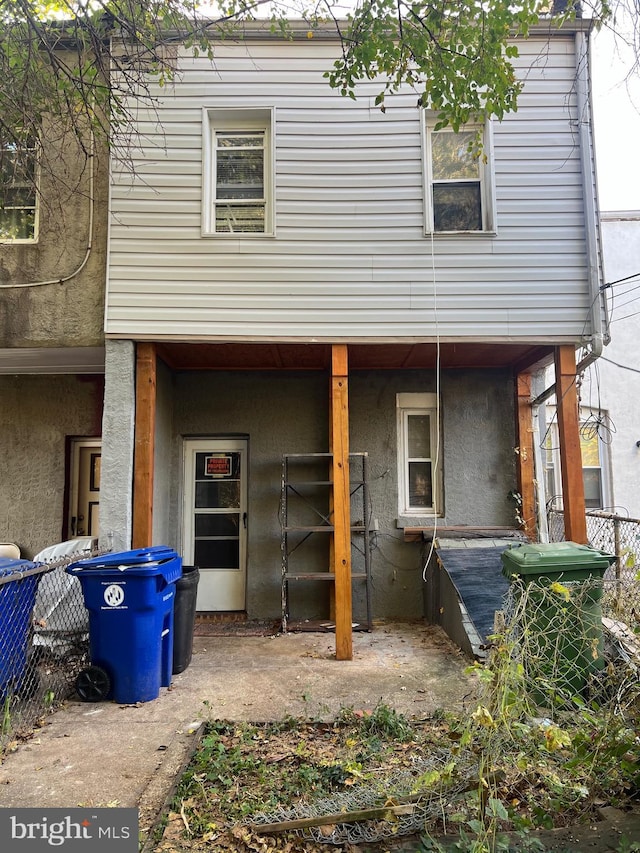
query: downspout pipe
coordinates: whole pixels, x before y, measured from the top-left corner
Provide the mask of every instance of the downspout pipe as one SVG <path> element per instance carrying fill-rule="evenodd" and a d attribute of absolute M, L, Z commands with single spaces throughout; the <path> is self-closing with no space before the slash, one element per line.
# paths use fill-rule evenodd
<path fill-rule="evenodd" d="M 578 116 L 579 142 L 585 225 L 585 238 L 587 255 L 591 329 L 591 343 L 590 352 L 578 363 L 576 370 L 578 374 L 602 355 L 604 344 L 609 342 L 608 317 L 605 326 L 606 305 L 600 285 L 600 267 L 598 249 L 599 223 L 596 207 L 597 188 L 595 154 L 593 150 L 592 123 L 592 105 L 590 91 L 590 59 L 588 34 L 580 31 L 575 33 L 576 56 L 576 92 Z"/>

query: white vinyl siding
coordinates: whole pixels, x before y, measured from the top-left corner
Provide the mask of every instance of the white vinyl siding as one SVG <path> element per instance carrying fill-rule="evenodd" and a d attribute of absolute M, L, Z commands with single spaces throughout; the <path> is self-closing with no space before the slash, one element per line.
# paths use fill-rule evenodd
<path fill-rule="evenodd" d="M 425 232 L 421 114 L 412 91 L 393 96 L 384 114 L 373 104 L 379 87 L 374 81 L 361 85 L 356 102 L 332 92 L 322 74 L 331 64 L 337 46 L 325 41 L 251 41 L 216 45 L 215 69 L 203 58 L 184 57 L 174 85 L 157 91 L 158 103 L 147 110 L 139 105 L 139 148 L 131 152 L 133 168 L 113 163 L 112 206 L 106 329 L 108 336 L 188 339 L 425 339 L 574 342 L 587 332 L 590 304 L 574 80 L 574 37 L 555 35 L 521 43 L 519 65 L 526 80 L 518 112 L 493 125 L 493 156 L 498 233 L 452 234 L 432 240 Z M 203 183 L 202 112 L 214 99 L 218 109 L 277 109 L 274 163 L 274 240 L 251 234 L 202 236 Z"/>

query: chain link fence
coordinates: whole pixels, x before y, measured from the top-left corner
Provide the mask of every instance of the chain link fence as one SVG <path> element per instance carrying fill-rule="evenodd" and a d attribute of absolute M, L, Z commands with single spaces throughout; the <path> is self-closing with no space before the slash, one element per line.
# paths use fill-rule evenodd
<path fill-rule="evenodd" d="M 493 822 L 512 829 L 513 815 L 524 821 L 566 820 L 567 814 L 576 822 L 587 814 L 590 801 L 623 803 L 637 795 L 638 768 L 640 764 L 640 646 L 634 635 L 622 633 L 620 623 L 602 616 L 616 582 L 596 575 L 568 582 L 544 578 L 511 580 L 478 687 L 479 704 L 474 712 L 466 711 L 448 733 L 454 745 L 447 745 L 446 726 L 438 723 L 439 746 L 432 745 L 429 757 L 401 770 L 382 766 L 364 773 L 350 788 L 317 798 L 305 797 L 297 803 L 247 817 L 244 824 L 259 834 L 293 830 L 317 844 L 360 845 L 446 827 L 455 829 L 463 813 L 467 815 L 466 825 L 479 834 Z M 464 850 L 489 850 L 466 835 Z"/>
<path fill-rule="evenodd" d="M 0 730 L 0 754 L 10 750 L 42 723 L 43 719 L 73 694 L 75 677 L 89 662 L 88 615 L 79 581 L 65 571 L 65 567 L 75 561 L 104 552 L 83 550 L 45 563 L 25 563 L 0 578 L 0 701 L 2 705 L 2 720 Z"/>
<path fill-rule="evenodd" d="M 528 694 L 531 705 L 553 709 L 571 707 L 577 703 L 596 702 L 598 706 L 617 713 L 631 703 L 637 706 L 640 698 L 640 639 L 632 626 L 611 614 L 611 602 L 615 599 L 616 579 L 592 577 L 585 580 L 569 582 L 538 579 L 530 584 L 519 580 L 512 582 L 503 605 L 499 635 L 511 658 L 523 675 L 519 690 Z"/>
<path fill-rule="evenodd" d="M 605 592 L 603 602 L 603 615 L 608 618 L 617 620 L 627 624 L 634 633 L 640 632 L 640 520 L 627 518 L 607 512 L 593 511 L 587 513 L 587 535 L 591 546 L 616 556 L 616 561 L 605 575 Z M 563 541 L 565 537 L 564 530 L 564 517 L 562 512 L 551 510 L 548 516 L 549 539 L 553 542 Z"/>

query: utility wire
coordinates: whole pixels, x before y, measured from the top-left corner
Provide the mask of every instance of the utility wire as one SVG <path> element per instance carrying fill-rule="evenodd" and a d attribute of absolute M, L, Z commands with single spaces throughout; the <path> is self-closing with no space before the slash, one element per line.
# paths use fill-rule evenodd
<path fill-rule="evenodd" d="M 640 283 L 639 283 L 625 290 L 616 290 L 615 294 L 612 294 L 610 297 L 612 300 L 617 297 L 621 297 L 640 289 Z"/>
<path fill-rule="evenodd" d="M 616 303 L 611 305 L 611 314 L 615 311 L 619 311 L 623 307 L 630 305 L 637 304 L 638 302 L 638 296 L 635 296 L 630 299 L 626 301 L 620 303 Z"/>
<path fill-rule="evenodd" d="M 627 319 L 634 317 L 640 314 L 640 311 L 631 314 L 620 317 L 610 320 L 610 323 L 618 322 Z"/>
<path fill-rule="evenodd" d="M 634 279 L 640 276 L 640 271 L 630 275 L 619 279 L 612 282 L 608 282 L 601 285 L 600 290 L 603 291 L 618 284 Z"/>
<path fill-rule="evenodd" d="M 640 373 L 640 369 L 619 363 L 603 356 L 600 356 L 600 359 L 617 367 L 623 369 L 636 373 Z"/>

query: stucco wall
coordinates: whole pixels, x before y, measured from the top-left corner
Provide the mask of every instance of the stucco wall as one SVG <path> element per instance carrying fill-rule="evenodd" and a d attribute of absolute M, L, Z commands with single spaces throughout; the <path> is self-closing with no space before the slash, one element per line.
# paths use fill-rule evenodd
<path fill-rule="evenodd" d="M 106 272 L 107 154 L 98 150 L 93 157 L 87 158 L 78 145 L 68 138 L 57 139 L 48 133 L 40 164 L 39 233 L 37 242 L 20 244 L 8 242 L 0 243 L 0 347 L 33 347 L 100 346 L 103 340 L 104 296 Z M 93 207 L 93 229 L 89 227 Z"/>
<path fill-rule="evenodd" d="M 250 618 L 277 618 L 280 614 L 280 580 L 281 564 L 279 511 L 282 453 L 326 452 L 328 445 L 328 377 L 321 373 L 268 373 L 195 372 L 172 375 L 162 366 L 158 375 L 154 517 L 154 541 L 181 550 L 182 444 L 183 437 L 245 435 L 249 437 L 249 521 L 247 610 Z M 507 371 L 446 371 L 441 378 L 445 517 L 438 524 L 514 525 L 514 507 L 506 495 L 515 487 L 513 389 Z M 370 517 L 379 527 L 372 535 L 372 596 L 374 617 L 417 618 L 422 616 L 422 572 L 424 549 L 420 544 L 405 542 L 403 530 L 398 527 L 396 436 L 396 393 L 409 391 L 426 392 L 435 390 L 435 375 L 425 371 L 353 373 L 349 380 L 351 450 L 370 454 Z M 292 591 L 292 618 L 327 616 L 327 590 L 323 584 L 297 585 Z M 308 570 L 319 570 L 319 563 L 326 559 L 326 541 L 306 555 Z M 363 586 L 354 585 L 354 612 L 364 614 Z M 355 551 L 354 564 L 357 570 L 359 558 Z M 115 385 L 122 387 L 123 376 Z"/>
<path fill-rule="evenodd" d="M 515 526 L 515 505 L 508 495 L 516 486 L 514 439 L 515 422 L 513 381 L 507 371 L 495 370 L 451 371 L 444 374 L 442 381 L 442 406 L 446 520 L 448 525 Z"/>
<path fill-rule="evenodd" d="M 280 613 L 280 578 L 281 564 L 279 512 L 282 453 L 322 452 L 328 450 L 328 419 L 326 413 L 328 394 L 328 378 L 320 373 L 298 373 L 294 374 L 199 372 L 175 376 L 173 451 L 171 465 L 156 473 L 157 481 L 163 479 L 173 508 L 179 510 L 182 484 L 182 436 L 249 435 L 249 520 L 247 609 L 250 617 L 277 617 Z M 179 511 L 173 511 L 166 537 L 174 547 L 180 547 Z M 302 615 L 318 615 L 318 607 L 308 600 L 310 611 L 305 609 Z M 326 595 L 326 589 L 307 597 Z M 322 600 L 321 613 L 327 603 Z M 156 486 L 162 491 L 161 481 Z"/>
<path fill-rule="evenodd" d="M 127 550 L 131 544 L 132 522 L 133 466 L 135 402 L 135 353 L 133 341 L 106 341 L 105 368 L 104 415 L 102 429 L 103 439 L 100 508 L 100 542 L 103 547 L 111 547 L 115 550 Z"/>
<path fill-rule="evenodd" d="M 514 506 L 507 497 L 509 491 L 515 488 L 513 383 L 507 371 L 445 371 L 440 379 L 442 436 L 441 460 L 444 477 L 444 516 L 437 520 L 437 525 L 514 526 Z M 398 497 L 396 394 L 404 392 L 435 392 L 435 374 L 425 371 L 406 371 L 401 373 L 354 373 L 349 379 L 352 450 L 366 450 L 370 457 L 370 487 L 372 519 L 377 520 L 379 530 L 372 535 L 373 609 L 375 615 L 391 618 L 422 616 L 422 573 L 425 549 L 417 544 L 404 542 L 404 530 L 398 527 Z M 405 520 L 408 526 L 433 526 L 434 518 L 426 516 L 413 521 Z"/>
<path fill-rule="evenodd" d="M 47 376 L 20 376 L 0 376 L 0 457 L 2 461 L 2 475 L 0 481 L 0 541 L 10 541 L 18 544 L 24 557 L 29 558 L 46 546 L 63 539 L 66 439 L 73 436 L 99 436 L 101 432 L 103 377 Z"/>

